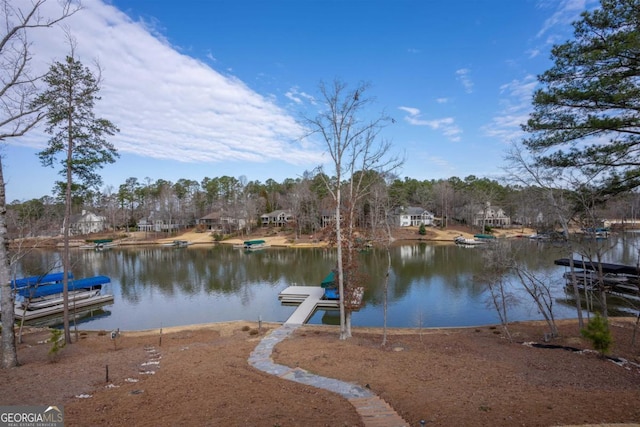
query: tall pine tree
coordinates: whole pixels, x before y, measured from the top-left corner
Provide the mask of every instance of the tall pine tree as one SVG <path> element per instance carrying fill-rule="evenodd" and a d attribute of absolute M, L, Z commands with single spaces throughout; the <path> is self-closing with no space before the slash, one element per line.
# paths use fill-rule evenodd
<path fill-rule="evenodd" d="M 72 48 L 71 55 L 63 62 L 54 62 L 44 80 L 48 87 L 36 100 L 36 104 L 43 106 L 46 112 L 47 133 L 52 135 L 46 148 L 38 154 L 44 166 L 52 166 L 57 162 L 61 167 L 60 173 L 65 179 L 62 184 L 65 190 L 64 240 L 63 259 L 64 283 L 63 290 L 65 343 L 72 343 L 69 325 L 69 308 L 67 276 L 70 269 L 69 235 L 72 200 L 72 188 L 75 183 L 80 183 L 85 187 L 98 187 L 102 181 L 97 171 L 107 163 L 113 163 L 118 155 L 114 145 L 105 139 L 105 135 L 113 135 L 120 130 L 108 120 L 95 117 L 94 110 L 95 102 L 100 99 L 97 95 L 99 91 L 99 81 L 90 70 L 74 57 Z"/>
<path fill-rule="evenodd" d="M 532 135 L 523 142 L 540 165 L 546 167 L 577 168 L 587 176 L 599 175 L 602 179 L 599 183 L 609 195 L 640 187 L 640 0 L 601 0 L 601 8 L 583 13 L 580 20 L 574 23 L 574 39 L 552 48 L 553 66 L 538 78 L 543 87 L 534 94 L 533 105 L 534 111 L 523 128 Z"/>

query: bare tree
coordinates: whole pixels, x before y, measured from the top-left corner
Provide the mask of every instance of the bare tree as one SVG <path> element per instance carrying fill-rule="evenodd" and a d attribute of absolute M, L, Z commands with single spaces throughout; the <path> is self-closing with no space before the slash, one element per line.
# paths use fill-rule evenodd
<path fill-rule="evenodd" d="M 442 228 L 447 228 L 450 210 L 452 206 L 453 193 L 453 189 L 451 185 L 448 181 L 438 181 L 434 186 L 434 193 L 435 203 L 437 207 L 439 207 L 441 218 L 441 224 Z"/>
<path fill-rule="evenodd" d="M 349 90 L 346 83 L 336 79 L 330 87 L 320 82 L 320 90 L 324 108 L 315 118 L 305 117 L 304 121 L 311 134 L 319 134 L 326 145 L 327 151 L 333 163 L 335 175 L 332 180 L 325 180 L 325 184 L 335 204 L 335 214 L 338 284 L 340 299 L 340 339 L 345 339 L 351 336 L 349 317 L 345 309 L 345 300 L 346 296 L 343 245 L 346 243 L 348 257 L 353 245 L 353 207 L 366 189 L 363 183 L 364 171 L 392 169 L 402 163 L 396 159 L 386 159 L 391 147 L 389 142 L 378 140 L 379 133 L 392 119 L 383 113 L 370 120 L 363 119 L 365 108 L 374 101 L 370 98 L 366 98 L 364 94 L 369 88 L 368 84 L 361 83 L 353 90 Z M 343 232 L 341 219 L 345 219 L 348 229 L 347 240 L 343 243 Z M 348 180 L 347 199 L 343 199 L 342 188 L 344 180 Z M 346 201 L 348 205 L 344 217 L 343 210 Z M 357 177 L 355 172 L 361 172 Z"/>
<path fill-rule="evenodd" d="M 12 0 L 1 0 L 0 5 L 1 11 L 0 56 L 0 141 L 22 136 L 34 127 L 44 116 L 40 106 L 32 106 L 31 101 L 36 94 L 41 76 L 33 74 L 29 64 L 32 56 L 28 34 L 32 29 L 50 27 L 75 13 L 80 8 L 79 4 L 69 0 L 59 2 L 60 9 L 54 18 L 43 17 L 41 11 L 47 0 L 39 0 L 17 3 Z M 10 284 L 10 267 L 7 252 L 6 195 L 2 166 L 0 161 L 0 280 L 2 331 L 2 368 L 9 368 L 18 365 L 13 325 L 15 320 L 14 299 Z"/>
<path fill-rule="evenodd" d="M 564 235 L 568 237 L 570 233 L 570 222 L 573 215 L 573 210 L 566 199 L 567 188 L 563 188 L 563 183 L 567 183 L 567 172 L 557 169 L 544 168 L 531 162 L 526 158 L 520 145 L 514 144 L 506 158 L 510 165 L 508 171 L 510 179 L 516 182 L 528 185 L 534 185 L 540 188 L 545 197 L 547 203 L 552 209 L 563 231 Z M 573 279 L 572 284 L 573 293 L 575 298 L 578 323 L 580 329 L 584 328 L 580 295 L 575 276 L 575 267 L 573 263 L 573 247 L 570 240 L 568 240 L 567 251 L 570 261 L 570 268 Z"/>
<path fill-rule="evenodd" d="M 555 317 L 553 309 L 553 304 L 554 298 L 552 290 L 554 281 L 550 278 L 541 278 L 534 274 L 530 269 L 512 259 L 512 268 L 519 279 L 523 287 L 533 300 L 539 312 L 544 318 L 550 330 L 550 337 L 554 338 L 558 336 L 558 329 L 555 321 Z"/>
<path fill-rule="evenodd" d="M 511 290 L 511 285 L 507 277 L 511 266 L 510 251 L 503 242 L 495 242 L 492 246 L 483 252 L 483 257 L 485 266 L 484 273 L 480 279 L 488 285 L 489 291 L 489 304 L 494 307 L 499 317 L 504 332 L 508 340 L 513 341 L 508 326 L 508 309 L 513 305 L 517 303 L 517 299 Z"/>

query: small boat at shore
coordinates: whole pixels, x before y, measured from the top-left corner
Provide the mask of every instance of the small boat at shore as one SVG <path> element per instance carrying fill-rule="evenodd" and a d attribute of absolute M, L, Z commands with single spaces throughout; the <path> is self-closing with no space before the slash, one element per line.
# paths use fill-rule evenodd
<path fill-rule="evenodd" d="M 175 240 L 173 241 L 168 243 L 164 243 L 162 246 L 178 248 L 183 248 L 188 246 L 192 243 L 186 240 Z"/>
<path fill-rule="evenodd" d="M 113 239 L 98 239 L 92 241 L 88 244 L 80 246 L 80 249 L 91 249 L 99 251 L 102 250 L 117 246 L 117 243 L 113 242 Z"/>
<path fill-rule="evenodd" d="M 466 238 L 462 236 L 459 236 L 454 239 L 455 243 L 462 246 L 473 246 L 484 245 L 488 243 L 489 241 L 490 240 L 486 239 Z"/>

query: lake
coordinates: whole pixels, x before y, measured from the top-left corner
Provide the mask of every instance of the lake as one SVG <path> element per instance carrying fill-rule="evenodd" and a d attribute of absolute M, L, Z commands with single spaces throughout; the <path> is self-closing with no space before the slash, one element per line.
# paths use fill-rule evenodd
<path fill-rule="evenodd" d="M 310 248 L 271 248 L 247 253 L 230 245 L 200 246 L 195 245 L 184 248 L 149 246 L 114 248 L 102 251 L 72 249 L 72 272 L 76 278 L 98 275 L 110 276 L 114 302 L 79 320 L 81 329 L 137 330 L 202 323 L 238 320 L 283 322 L 294 312 L 295 306 L 282 305 L 278 299 L 278 293 L 290 285 L 317 286 L 336 263 L 336 252 L 332 249 Z M 440 243 L 416 243 L 391 247 L 391 269 L 388 292 L 388 327 L 446 327 L 483 325 L 499 323 L 499 317 L 490 305 L 488 287 L 479 280 L 486 271 L 483 253 L 487 250 L 477 247 L 470 248 Z M 575 309 L 568 305 L 563 286 L 562 274 L 566 269 L 553 264 L 554 259 L 567 257 L 566 248 L 561 245 L 519 239 L 510 241 L 511 249 L 525 265 L 553 285 L 555 300 L 554 312 L 557 318 L 576 317 Z M 384 279 L 388 263 L 386 249 L 374 249 L 359 255 L 362 268 L 366 275 L 364 307 L 352 315 L 353 326 L 383 326 Z M 60 271 L 60 253 L 53 250 L 36 250 L 24 257 L 18 267 L 18 276 L 39 274 L 50 269 Z M 609 238 L 606 261 L 636 265 L 638 256 L 638 240 L 635 234 Z M 519 291 L 519 303 L 509 309 L 509 321 L 542 319 L 530 301 Z M 308 323 L 317 324 L 338 324 L 338 311 L 317 311 Z"/>

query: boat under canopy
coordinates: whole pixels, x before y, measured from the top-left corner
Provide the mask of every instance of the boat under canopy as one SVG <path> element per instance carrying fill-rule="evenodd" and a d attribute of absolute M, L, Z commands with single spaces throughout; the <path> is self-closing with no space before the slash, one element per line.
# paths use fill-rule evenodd
<path fill-rule="evenodd" d="M 18 294 L 24 298 L 37 298 L 62 293 L 63 291 L 63 282 L 56 283 L 42 284 L 22 288 L 18 289 Z M 108 276 L 95 276 L 74 280 L 70 280 L 68 283 L 68 290 L 71 291 L 95 288 L 111 282 Z"/>
<path fill-rule="evenodd" d="M 338 286 L 335 279 L 335 270 L 331 270 L 321 283 L 321 287 L 324 289 L 324 297 L 327 299 L 339 299 L 339 293 Z"/>

